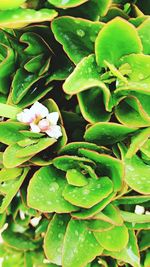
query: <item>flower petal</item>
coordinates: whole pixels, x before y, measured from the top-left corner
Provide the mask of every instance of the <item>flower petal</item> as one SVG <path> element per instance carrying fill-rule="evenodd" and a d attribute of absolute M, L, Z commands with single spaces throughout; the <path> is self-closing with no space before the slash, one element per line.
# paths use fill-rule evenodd
<path fill-rule="evenodd" d="M 35 124 L 34 123 L 30 123 L 31 131 L 35 133 L 39 133 L 40 132 L 40 128 Z"/>
<path fill-rule="evenodd" d="M 49 129 L 50 125 L 49 120 L 47 119 L 43 119 L 39 121 L 38 126 L 41 130 L 41 131 L 45 131 L 44 132 Z"/>
<path fill-rule="evenodd" d="M 53 113 L 49 113 L 47 116 L 47 120 L 48 119 L 51 125 L 56 125 L 58 121 L 59 117 L 59 113 L 57 112 L 51 112 Z"/>
<path fill-rule="evenodd" d="M 33 116 L 32 112 L 28 109 L 24 109 L 21 113 L 17 114 L 17 120 L 24 123 L 28 124 L 32 123 L 32 122 L 35 118 L 35 116 Z"/>
<path fill-rule="evenodd" d="M 49 112 L 47 108 L 43 105 L 37 101 L 38 102 L 36 102 L 31 106 L 30 110 L 32 113 L 33 114 L 37 116 L 37 117 L 40 116 L 38 117 L 43 118 L 47 116 Z"/>
<path fill-rule="evenodd" d="M 49 130 L 46 131 L 47 135 L 50 137 L 57 139 L 61 136 L 62 136 L 62 134 L 61 127 L 57 125 L 54 125 L 50 127 Z"/>

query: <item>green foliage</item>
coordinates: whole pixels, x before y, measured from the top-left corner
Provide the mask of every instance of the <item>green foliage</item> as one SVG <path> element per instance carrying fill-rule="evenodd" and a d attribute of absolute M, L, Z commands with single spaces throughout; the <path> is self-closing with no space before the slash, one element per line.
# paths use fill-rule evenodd
<path fill-rule="evenodd" d="M 149 15 L 150 5 L 149 1 L 105 0 L 6 0 L 0 2 L 0 234 L 0 258 L 2 267 L 55 267 L 59 266 L 68 267 L 150 267 L 150 243 L 149 239 L 150 221 L 150 104 L 150 19 Z M 42 103 L 36 108 L 37 101 Z"/>

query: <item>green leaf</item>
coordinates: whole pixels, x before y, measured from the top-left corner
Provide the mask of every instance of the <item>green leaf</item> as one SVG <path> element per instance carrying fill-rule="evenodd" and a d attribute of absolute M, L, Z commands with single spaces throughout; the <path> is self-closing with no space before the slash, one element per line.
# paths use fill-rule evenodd
<path fill-rule="evenodd" d="M 113 191 L 113 187 L 112 183 L 110 179 L 106 177 L 102 177 L 96 180 L 89 178 L 88 179 L 88 184 L 82 187 L 76 187 L 71 185 L 67 185 L 64 190 L 63 193 L 63 197 L 72 204 L 81 207 L 86 208 L 90 208 L 92 207 L 101 201 L 105 198 Z"/>
<path fill-rule="evenodd" d="M 23 182 L 29 170 L 29 168 L 24 168 L 23 173 L 18 178 L 18 174 L 17 172 L 14 178 L 16 178 L 15 179 L 3 181 L 2 185 L 1 183 L 0 186 L 0 193 L 2 189 L 5 195 L 2 199 L 0 206 L 0 213 L 3 213 L 11 202 L 14 196 L 15 196 Z"/>
<path fill-rule="evenodd" d="M 39 80 L 39 77 L 35 74 L 30 73 L 23 69 L 18 69 L 14 77 L 12 85 L 12 100 L 14 104 L 18 104 L 29 90 L 32 85 L 38 80 Z"/>
<path fill-rule="evenodd" d="M 21 109 L 15 106 L 8 105 L 6 104 L 0 103 L 0 116 L 8 118 L 15 119 L 17 114 L 21 111 Z"/>
<path fill-rule="evenodd" d="M 143 22 L 138 28 L 137 31 L 138 29 L 138 33 L 141 39 L 143 47 L 143 50 L 144 54 L 150 54 L 150 36 L 149 38 L 150 34 L 150 18 L 149 18 Z"/>
<path fill-rule="evenodd" d="M 107 205 L 102 211 L 102 212 L 105 217 L 106 221 L 107 221 L 115 225 L 121 225 L 123 224 L 123 220 L 119 209 L 113 205 L 111 204 Z M 100 218 L 101 214 L 97 214 L 96 217 L 96 218 Z"/>
<path fill-rule="evenodd" d="M 22 170 L 21 168 L 17 168 L 9 169 L 4 168 L 0 170 L 0 183 L 4 181 L 8 181 L 9 180 L 14 179 L 21 175 L 22 171 Z"/>
<path fill-rule="evenodd" d="M 115 192 L 121 190 L 123 183 L 122 178 L 123 180 L 124 171 L 124 167 L 121 161 L 108 155 L 104 154 L 100 154 L 94 151 L 89 150 L 85 149 L 79 149 L 80 153 L 86 157 L 92 160 L 96 163 L 100 170 L 98 171 L 102 174 L 100 175 L 105 175 L 111 178 L 113 182 L 114 190 Z"/>
<path fill-rule="evenodd" d="M 14 9 L 19 7 L 19 6 L 25 2 L 25 0 L 16 0 L 12 2 L 11 0 L 6 0 L 8 1 L 2 2 L 0 4 L 0 10 Z"/>
<path fill-rule="evenodd" d="M 2 237 L 4 241 L 5 242 L 10 246 L 18 250 L 26 251 L 29 250 L 33 250 L 40 246 L 40 245 L 39 241 L 35 241 L 31 239 L 27 238 L 29 237 L 22 233 L 17 233 L 13 232 L 11 228 L 9 227 L 2 233 Z"/>
<path fill-rule="evenodd" d="M 114 227 L 113 226 L 111 223 L 105 221 L 92 219 L 93 220 L 89 220 L 88 226 L 88 230 L 89 229 L 95 232 L 99 232 L 103 231 L 102 232 L 106 230 L 108 230 Z"/>
<path fill-rule="evenodd" d="M 149 223 L 150 221 L 150 215 L 145 214 L 141 215 L 140 215 L 133 213 L 125 211 L 122 211 L 121 209 L 121 214 L 124 220 L 124 221 L 128 222 L 137 223 L 141 223 L 141 224 L 145 223 Z"/>
<path fill-rule="evenodd" d="M 62 265 L 62 254 L 64 238 L 68 222 L 69 222 L 70 217 L 67 215 L 55 214 L 49 225 L 46 233 L 44 239 L 44 250 L 46 255 L 50 262 L 54 263 L 58 265 Z"/>
<path fill-rule="evenodd" d="M 70 156 L 64 155 L 65 156 L 56 157 L 53 161 L 54 166 L 59 169 L 63 171 L 68 171 L 66 170 L 72 169 L 81 168 L 82 163 L 89 164 L 95 165 L 94 164 L 94 162 L 86 158 L 74 156 Z"/>
<path fill-rule="evenodd" d="M 56 139 L 50 138 L 40 138 L 38 143 L 28 146 L 24 148 L 20 146 L 17 144 L 13 144 L 6 148 L 3 155 L 3 163 L 6 168 L 12 168 L 18 166 L 23 163 L 27 161 L 31 158 L 36 154 L 43 150 L 52 145 L 56 142 Z"/>
<path fill-rule="evenodd" d="M 121 124 L 123 124 L 128 127 L 136 127 L 134 128 L 145 127 L 150 126 L 150 117 L 146 112 L 146 105 L 142 106 L 140 102 L 136 96 L 135 96 L 130 95 L 125 98 L 123 96 L 122 99 L 116 107 L 115 110 L 115 115 L 118 120 Z M 148 99 L 148 96 L 147 95 L 144 97 Z M 143 102 L 142 104 L 144 104 Z M 149 110 L 149 107 L 148 108 Z"/>
<path fill-rule="evenodd" d="M 105 109 L 103 93 L 98 87 L 94 87 L 90 89 L 85 91 L 78 94 L 78 100 L 80 109 L 83 116 L 89 123 L 95 123 L 101 121 L 107 121 L 110 119 L 111 115 L 111 113 L 107 112 Z"/>
<path fill-rule="evenodd" d="M 25 9 L 17 8 L 19 9 L 14 9 L 13 12 L 11 10 L 1 11 L 0 12 L 0 28 L 20 28 L 25 26 L 33 22 L 35 23 L 37 22 L 50 21 L 57 16 L 57 12 L 55 10 L 45 9 L 41 9 L 37 11 L 33 9 Z"/>
<path fill-rule="evenodd" d="M 138 53 L 142 52 L 142 45 L 140 39 L 136 30 L 132 25 L 125 20 L 121 18 L 117 17 L 106 24 L 100 32 L 96 40 L 95 47 L 96 56 L 96 60 L 98 64 L 101 68 L 105 66 L 104 60 L 108 61 L 108 62 L 117 66 L 119 60 L 122 56 L 127 55 L 133 53 Z"/>
<path fill-rule="evenodd" d="M 19 141 L 25 139 L 24 135 L 19 131 L 24 130 L 28 127 L 27 126 L 18 122 L 8 121 L 4 121 L 6 122 L 0 122 L 0 142 L 4 143 L 5 144 L 10 145 Z"/>
<path fill-rule="evenodd" d="M 149 166 L 142 161 L 139 157 L 135 155 L 131 159 L 125 158 L 124 157 L 125 171 L 125 180 L 128 185 L 134 190 L 137 192 L 144 194 L 150 194 L 150 166 Z"/>
<path fill-rule="evenodd" d="M 66 174 L 66 177 L 68 184 L 80 187 L 84 186 L 88 184 L 88 180 L 87 179 L 82 173 L 75 169 L 69 169 Z"/>
<path fill-rule="evenodd" d="M 147 140 L 150 136 L 150 128 L 148 128 L 150 127 L 146 128 L 140 131 L 134 136 L 131 139 L 131 143 L 126 155 L 126 158 L 130 158 L 134 156 L 132 155 L 135 155 L 138 150 L 145 144 Z M 143 152 L 145 151 L 141 149 Z"/>
<path fill-rule="evenodd" d="M 96 1 L 98 0 L 93 0 L 93 3 L 96 3 L 98 7 L 99 11 L 99 15 L 102 17 L 106 15 L 108 10 L 110 6 L 112 1 L 110 0 L 102 0 Z"/>
<path fill-rule="evenodd" d="M 88 89 L 92 87 L 98 86 L 102 87 L 105 86 L 100 80 L 99 76 L 101 75 L 99 74 L 95 60 L 95 56 L 94 55 L 90 55 L 87 57 L 83 58 L 81 62 L 79 63 L 78 64 L 70 76 L 68 77 L 63 85 L 64 91 L 68 94 L 72 94 L 70 95 L 76 94 L 83 91 Z"/>
<path fill-rule="evenodd" d="M 140 251 L 142 251 L 147 250 L 150 246 L 150 241 L 148 233 L 146 230 L 142 230 L 144 231 L 141 231 L 138 237 L 140 241 L 139 242 L 139 247 Z"/>
<path fill-rule="evenodd" d="M 64 178 L 64 173 L 56 169 L 52 166 L 48 166 L 50 167 L 44 167 L 40 168 L 40 170 L 35 173 L 33 177 L 30 181 L 28 188 L 28 205 L 33 208 L 39 210 L 43 212 L 48 212 L 67 213 L 79 209 L 75 207 L 68 202 L 62 197 L 62 193 L 67 183 L 65 177 Z"/>
<path fill-rule="evenodd" d="M 62 148 L 61 149 L 59 152 L 60 155 L 66 154 L 67 155 L 78 155 L 78 150 L 81 148 L 83 148 L 96 151 L 100 153 L 108 153 L 108 149 L 104 147 L 97 146 L 97 145 L 93 143 L 83 142 L 72 142 L 70 143 L 69 143 Z"/>
<path fill-rule="evenodd" d="M 62 44 L 65 51 L 69 58 L 76 64 L 80 62 L 84 57 L 94 52 L 94 43 L 97 36 L 99 32 L 102 28 L 104 24 L 100 22 L 93 22 L 88 20 L 77 18 L 67 16 L 65 17 L 60 17 L 56 19 L 52 22 L 52 30 L 54 34 L 57 41 Z"/>
<path fill-rule="evenodd" d="M 103 199 L 102 201 L 91 208 L 89 209 L 82 209 L 78 212 L 74 212 L 73 211 L 72 216 L 75 218 L 83 220 L 85 219 L 89 219 L 93 218 L 93 216 L 97 214 L 107 206 L 112 200 L 115 196 L 115 194 L 113 191 L 109 196 Z"/>
<path fill-rule="evenodd" d="M 107 255 L 111 257 L 115 258 L 124 262 L 131 264 L 131 266 L 136 267 L 141 267 L 140 263 L 139 250 L 138 252 L 137 240 L 134 232 L 132 231 L 134 230 L 130 230 L 129 233 L 129 240 L 127 246 L 122 250 L 118 252 L 106 252 L 106 256 Z"/>
<path fill-rule="evenodd" d="M 6 54 L 5 58 L 2 58 L 2 62 L 0 59 L 0 92 L 4 93 L 5 95 L 8 91 L 10 86 L 10 76 L 15 70 L 15 54 L 13 50 L 9 47 L 1 43 L 0 46 L 1 49 L 6 52 Z M 1 53 L 0 55 L 1 57 Z"/>
<path fill-rule="evenodd" d="M 106 230 L 103 232 L 94 232 L 94 236 L 95 236 L 97 240 L 104 249 L 111 251 L 120 251 L 127 246 L 127 245 L 129 238 L 128 230 L 125 225 L 121 225 L 123 226 L 115 226 L 111 229 L 110 230 Z M 118 239 L 115 237 L 119 237 Z"/>
<path fill-rule="evenodd" d="M 64 241 L 63 254 L 63 266 L 66 267 L 80 267 L 85 266 L 96 257 L 96 256 L 101 254 L 103 250 L 102 248 L 96 240 L 92 232 L 87 229 L 87 223 L 83 221 L 71 220 L 68 225 Z"/>
<path fill-rule="evenodd" d="M 45 138 L 36 139 L 35 142 L 31 140 L 31 146 L 30 144 L 25 147 L 24 147 L 20 149 L 19 148 L 17 152 L 16 153 L 16 157 L 18 158 L 22 158 L 22 154 L 24 158 L 25 157 L 32 156 L 38 153 L 43 150 L 52 145 L 56 142 L 56 139 L 52 138 L 44 137 Z"/>
<path fill-rule="evenodd" d="M 88 1 L 89 0 L 66 0 L 68 1 L 64 0 L 66 1 L 62 0 L 48 0 L 48 2 L 55 6 L 61 8 L 65 8 L 63 9 L 68 8 L 75 7 L 84 3 Z"/>
<path fill-rule="evenodd" d="M 52 52 L 49 46 L 48 45 L 40 35 L 34 32 L 26 32 L 21 35 L 20 41 L 26 44 L 28 46 L 24 49 L 24 53 L 27 55 L 34 56 L 34 60 L 36 57 L 37 56 L 41 56 L 42 52 L 43 53 L 47 54 L 47 56 Z"/>
<path fill-rule="evenodd" d="M 148 157 L 150 157 L 150 140 L 148 139 L 145 143 L 145 145 L 144 143 L 140 150 Z M 149 129 L 149 128 L 148 127 L 148 129 Z M 149 132 L 149 131 L 148 130 L 148 132 Z"/>
<path fill-rule="evenodd" d="M 109 89 L 106 86 L 100 79 L 100 75 L 97 69 L 97 65 L 96 64 L 94 55 L 90 55 L 82 60 L 76 67 L 72 74 L 67 78 L 63 86 L 64 90 L 67 94 L 71 94 L 71 95 L 83 92 L 84 91 L 89 89 L 94 90 L 98 90 L 95 87 L 100 89 L 101 91 L 103 96 L 103 100 L 105 107 L 107 111 L 111 111 L 111 97 Z"/>
<path fill-rule="evenodd" d="M 100 122 L 93 125 L 88 128 L 87 129 L 84 136 L 86 141 L 93 142 L 97 144 L 98 145 L 108 145 L 116 143 L 119 141 L 121 141 L 126 138 L 129 134 L 133 133 L 136 129 L 125 126 L 124 126 L 120 124 L 109 122 L 110 123 L 104 122 Z"/>

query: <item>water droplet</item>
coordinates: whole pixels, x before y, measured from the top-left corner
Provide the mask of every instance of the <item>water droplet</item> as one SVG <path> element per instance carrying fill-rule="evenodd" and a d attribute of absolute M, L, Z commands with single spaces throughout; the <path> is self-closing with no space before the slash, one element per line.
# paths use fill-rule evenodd
<path fill-rule="evenodd" d="M 77 230 L 75 230 L 75 235 L 78 236 L 79 234 Z"/>
<path fill-rule="evenodd" d="M 144 75 L 143 74 L 139 74 L 139 76 L 138 76 L 140 80 L 144 79 Z"/>
<path fill-rule="evenodd" d="M 91 36 L 90 38 L 91 42 L 95 42 L 95 36 Z"/>
<path fill-rule="evenodd" d="M 79 241 L 83 242 L 85 239 L 85 238 L 82 234 L 79 238 Z"/>
<path fill-rule="evenodd" d="M 59 239 L 63 238 L 63 234 L 61 233 L 59 233 L 58 236 Z"/>
<path fill-rule="evenodd" d="M 85 36 L 85 32 L 81 29 L 78 29 L 77 31 L 77 35 L 81 37 L 84 37 Z"/>
<path fill-rule="evenodd" d="M 61 248 L 58 248 L 57 251 L 59 253 L 63 252 L 62 251 Z"/>
<path fill-rule="evenodd" d="M 51 182 L 51 187 L 49 189 L 50 192 L 56 192 L 59 188 L 59 187 L 58 183 L 54 182 L 52 184 Z"/>
<path fill-rule="evenodd" d="M 69 1 L 70 0 L 62 0 L 61 3 L 63 5 L 67 4 Z"/>
<path fill-rule="evenodd" d="M 86 189 L 83 191 L 84 196 L 85 195 L 86 195 L 90 193 L 90 190 Z"/>
<path fill-rule="evenodd" d="M 61 226 L 65 223 L 63 221 L 59 221 L 58 225 L 59 224 Z"/>

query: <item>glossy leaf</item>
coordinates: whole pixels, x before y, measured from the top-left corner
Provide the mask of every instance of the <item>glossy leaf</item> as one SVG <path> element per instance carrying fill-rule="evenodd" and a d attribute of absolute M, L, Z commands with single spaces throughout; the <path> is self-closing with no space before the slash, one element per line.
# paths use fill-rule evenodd
<path fill-rule="evenodd" d="M 12 119 L 16 119 L 16 115 L 22 110 L 19 108 L 11 105 L 3 104 L 5 103 L 0 103 L 0 116 Z"/>
<path fill-rule="evenodd" d="M 70 217 L 65 215 L 57 214 L 55 214 L 48 227 L 46 234 L 44 238 L 44 250 L 47 257 L 50 261 L 50 262 L 54 263 L 58 265 L 62 265 L 62 257 L 63 243 L 66 230 Z"/>
<path fill-rule="evenodd" d="M 81 168 L 82 163 L 88 164 L 92 164 L 93 166 L 94 162 L 88 159 L 83 157 L 71 156 L 63 155 L 65 156 L 56 157 L 53 161 L 54 166 L 59 169 L 65 171 L 70 170 L 68 169 Z"/>
<path fill-rule="evenodd" d="M 132 156 L 136 154 L 136 153 L 146 142 L 150 135 L 150 129 L 149 127 L 145 129 L 144 129 L 138 133 L 134 136 L 132 137 L 130 146 L 127 152 L 126 156 L 127 158 L 131 158 Z"/>
<path fill-rule="evenodd" d="M 139 157 L 135 155 L 130 159 L 125 158 L 124 160 L 125 168 L 125 180 L 128 185 L 134 190 L 140 193 L 147 194 L 149 194 L 150 192 L 150 174 L 149 176 L 150 170 L 150 166 L 147 165 L 143 163 L 143 162 Z"/>
<path fill-rule="evenodd" d="M 74 212 L 73 211 L 72 216 L 75 218 L 83 220 L 86 219 L 90 219 L 92 218 L 102 210 L 112 201 L 115 196 L 115 194 L 113 191 L 109 196 L 103 199 L 102 201 L 91 208 L 89 209 L 82 209 L 78 212 Z"/>
<path fill-rule="evenodd" d="M 68 184 L 81 187 L 86 185 L 88 184 L 88 180 L 87 179 L 82 173 L 75 169 L 69 169 L 66 174 L 66 178 L 68 182 Z"/>
<path fill-rule="evenodd" d="M 127 246 L 127 247 L 122 250 L 118 252 L 106 252 L 106 254 L 112 257 L 127 263 L 131 264 L 131 266 L 135 267 L 139 267 L 141 266 L 140 263 L 139 250 L 138 252 L 137 240 L 135 235 L 132 229 L 131 231 L 130 229 L 129 234 L 129 240 Z"/>
<path fill-rule="evenodd" d="M 106 85 L 100 80 L 100 75 L 97 68 L 94 55 L 90 55 L 82 60 L 76 67 L 73 72 L 66 80 L 63 86 L 65 92 L 72 95 L 75 94 L 80 93 L 91 88 L 93 88 L 90 90 L 97 90 L 94 88 L 99 88 L 102 92 L 103 97 L 101 96 L 103 99 L 104 104 L 107 111 L 111 111 L 111 99 L 110 92 Z"/>
<path fill-rule="evenodd" d="M 110 151 L 107 148 L 98 146 L 97 145 L 93 143 L 83 142 L 71 142 L 73 143 L 69 143 L 62 148 L 61 149 L 59 152 L 60 155 L 66 154 L 67 155 L 78 155 L 78 150 L 81 148 L 83 148 L 96 151 L 102 153 L 107 153 Z"/>
<path fill-rule="evenodd" d="M 99 32 L 102 28 L 103 27 L 103 23 L 99 22 L 93 22 L 88 20 L 66 16 L 67 17 L 61 17 L 57 19 L 55 19 L 52 23 L 52 30 L 55 36 L 56 40 L 62 44 L 65 51 L 71 60 L 76 64 L 80 62 L 80 60 L 92 53 L 94 52 L 94 43 L 97 36 Z"/>
<path fill-rule="evenodd" d="M 13 9 L 13 13 L 11 10 L 1 11 L 0 12 L 0 28 L 20 28 L 25 26 L 33 22 L 37 22 L 50 21 L 57 16 L 57 12 L 55 10 L 43 9 L 36 11 L 32 9 L 23 9 L 19 8 L 14 10 Z"/>
<path fill-rule="evenodd" d="M 64 0 L 66 1 L 62 0 L 48 0 L 48 2 L 55 6 L 61 8 L 65 8 L 63 9 L 68 8 L 75 7 L 82 4 L 87 1 L 89 0 L 66 0 L 68 1 Z"/>
<path fill-rule="evenodd" d="M 150 116 L 144 111 L 145 105 L 143 107 L 137 97 L 129 95 L 129 96 L 122 100 L 120 102 L 116 107 L 115 110 L 115 115 L 118 120 L 121 124 L 123 124 L 128 127 L 136 127 L 134 128 L 145 127 L 150 126 Z M 146 97 L 147 99 L 147 96 Z"/>
<path fill-rule="evenodd" d="M 108 62 L 117 66 L 118 65 L 118 61 L 122 56 L 127 55 L 133 53 L 140 53 L 142 50 L 142 45 L 139 37 L 137 32 L 135 28 L 125 20 L 121 18 L 117 17 L 106 24 L 100 32 L 96 40 L 95 46 L 96 56 L 96 60 L 99 66 L 104 67 L 105 65 L 104 60 L 108 61 Z M 128 45 L 124 44 L 128 43 Z"/>
<path fill-rule="evenodd" d="M 6 209 L 12 200 L 14 196 L 15 196 L 23 182 L 29 170 L 29 168 L 25 168 L 23 171 L 23 173 L 18 178 L 18 175 L 16 176 L 14 180 L 13 179 L 9 181 L 10 180 L 2 181 L 4 182 L 0 184 L 0 193 L 3 189 L 3 193 L 6 195 L 2 198 L 2 201 L 0 207 L 0 213 L 3 213 Z"/>
<path fill-rule="evenodd" d="M 12 49 L 5 44 L 2 44 L 1 42 L 0 46 L 1 50 L 3 50 L 4 55 L 6 52 L 5 58 L 2 58 L 2 60 L 0 60 L 0 92 L 4 93 L 5 95 L 8 91 L 10 86 L 10 76 L 15 70 L 15 55 L 13 49 Z M 4 52 L 5 50 L 5 53 Z"/>
<path fill-rule="evenodd" d="M 92 219 L 92 220 L 89 221 L 88 225 L 88 229 L 89 229 L 95 232 L 99 232 L 103 231 L 102 232 L 106 230 L 108 230 L 114 227 L 113 226 L 111 223 L 105 221 Z"/>
<path fill-rule="evenodd" d="M 37 75 L 29 73 L 23 69 L 18 69 L 18 70 L 14 78 L 12 85 L 13 88 L 12 93 L 12 99 L 14 104 L 16 104 L 22 100 L 22 99 L 28 91 L 33 84 L 34 83 L 40 78 Z"/>
<path fill-rule="evenodd" d="M 99 145 L 108 145 L 116 143 L 119 141 L 121 141 L 127 137 L 127 136 L 135 131 L 135 129 L 121 125 L 122 124 L 112 123 L 108 123 L 101 122 L 97 123 L 88 128 L 87 129 L 85 132 L 85 136 L 84 136 L 86 141 L 93 142 Z"/>
<path fill-rule="evenodd" d="M 35 173 L 33 177 L 30 181 L 28 189 L 28 205 L 33 208 L 39 210 L 43 212 L 51 212 L 64 213 L 68 213 L 72 211 L 77 210 L 77 208 L 72 205 L 68 202 L 62 197 L 62 194 L 67 183 L 64 176 L 63 172 L 60 171 L 51 166 L 48 167 L 42 167 L 39 171 Z"/>
<path fill-rule="evenodd" d="M 29 240 L 29 238 L 24 234 L 12 232 L 11 229 L 7 228 L 2 234 L 2 237 L 7 244 L 12 247 L 18 250 L 26 251 L 27 250 L 33 250 L 40 246 L 40 243 L 39 243 L 35 241 Z"/>
<path fill-rule="evenodd" d="M 80 153 L 86 157 L 94 161 L 100 168 L 101 175 L 104 174 L 111 178 L 113 182 L 114 186 L 114 190 L 115 192 L 121 190 L 122 184 L 123 181 L 122 181 L 124 173 L 124 167 L 121 161 L 110 156 L 105 154 L 100 154 L 94 151 L 83 149 L 79 149 Z"/>
<path fill-rule="evenodd" d="M 92 232 L 87 229 L 87 223 L 83 221 L 71 220 L 68 225 L 64 241 L 63 256 L 63 266 L 66 267 L 74 267 L 78 266 L 79 267 L 86 266 L 87 263 L 93 260 L 96 256 L 101 254 L 103 250 L 102 248 L 96 240 Z"/>
<path fill-rule="evenodd" d="M 63 195 L 64 198 L 68 201 L 74 205 L 85 208 L 90 208 L 92 207 L 101 201 L 105 198 L 112 192 L 113 188 L 112 182 L 106 177 L 102 177 L 96 180 L 89 178 L 88 180 L 88 184 L 82 187 L 76 187 L 71 185 L 67 185 L 64 190 Z"/>
<path fill-rule="evenodd" d="M 141 215 L 129 212 L 123 211 L 121 211 L 121 214 L 124 220 L 124 221 L 131 222 L 134 224 L 135 223 L 141 223 L 141 224 L 145 223 L 149 223 L 150 221 L 150 215 L 144 214 Z"/>
<path fill-rule="evenodd" d="M 103 100 L 103 92 L 100 92 L 99 88 L 95 87 L 85 91 L 78 94 L 78 100 L 80 108 L 82 114 L 85 119 L 86 120 L 91 123 L 95 123 L 101 121 L 107 121 L 110 119 L 111 115 L 111 113 L 107 112 L 105 109 L 104 103 Z"/>
<path fill-rule="evenodd" d="M 55 139 L 51 138 L 41 138 L 38 143 L 28 146 L 24 148 L 20 146 L 17 144 L 13 144 L 6 148 L 6 149 L 3 156 L 3 163 L 6 168 L 12 168 L 18 166 L 23 163 L 27 161 L 36 154 L 45 149 L 49 146 L 54 144 L 56 141 Z"/>
<path fill-rule="evenodd" d="M 22 124 L 18 122 L 8 121 L 5 122 L 0 122 L 0 142 L 4 143 L 5 144 L 10 145 L 19 141 L 25 139 L 24 135 L 19 131 L 24 130 L 28 127 L 27 126 Z"/>
<path fill-rule="evenodd" d="M 150 36 L 149 32 L 150 24 L 150 19 L 148 19 L 144 21 L 138 28 L 138 33 L 141 39 L 143 47 L 143 50 L 144 54 L 148 54 L 146 55 L 150 54 L 150 39 L 149 34 Z"/>
<path fill-rule="evenodd" d="M 129 238 L 129 236 L 127 228 L 126 229 L 125 225 L 121 225 L 123 226 L 116 226 L 109 230 L 102 232 L 94 232 L 94 235 L 101 246 L 107 250 L 112 251 L 120 251 L 124 248 L 125 248 L 128 242 Z M 117 235 L 119 238 L 120 239 L 116 239 Z"/>

